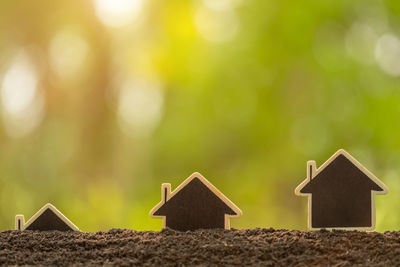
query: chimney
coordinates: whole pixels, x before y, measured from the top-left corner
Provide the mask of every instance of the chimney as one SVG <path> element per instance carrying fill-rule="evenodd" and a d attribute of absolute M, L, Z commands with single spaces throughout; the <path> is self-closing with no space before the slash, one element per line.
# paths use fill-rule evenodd
<path fill-rule="evenodd" d="M 311 179 L 315 176 L 316 170 L 316 162 L 312 160 L 307 162 L 307 176 L 310 181 L 311 181 Z"/>
<path fill-rule="evenodd" d="M 25 226 L 25 222 L 24 215 L 16 215 L 15 218 L 15 230 L 19 230 L 19 231 L 23 230 L 24 224 Z"/>
<path fill-rule="evenodd" d="M 169 183 L 163 183 L 162 186 L 162 193 L 161 191 L 162 196 L 162 200 L 165 204 L 169 199 L 169 198 L 171 191 L 171 184 Z"/>

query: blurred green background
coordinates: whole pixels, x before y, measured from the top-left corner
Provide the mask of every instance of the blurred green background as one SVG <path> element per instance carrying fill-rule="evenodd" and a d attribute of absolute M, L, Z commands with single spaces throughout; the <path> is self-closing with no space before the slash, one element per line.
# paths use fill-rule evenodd
<path fill-rule="evenodd" d="M 295 196 L 294 189 L 306 176 L 306 160 L 314 159 L 320 165 L 339 148 L 345 148 L 389 187 L 389 195 L 377 196 L 377 231 L 400 229 L 400 1 L 361 1 L 195 0 L 148 1 L 142 0 L 47 1 L 5 1 L 0 4 L 0 230 L 13 229 L 15 214 L 22 213 L 28 219 L 47 202 L 51 202 L 84 231 L 107 230 L 111 228 L 130 228 L 140 230 L 157 230 L 161 228 L 161 220 L 151 219 L 148 214 L 151 208 L 160 201 L 161 182 L 170 182 L 173 189 L 193 172 L 199 171 L 243 210 L 243 216 L 230 222 L 234 228 L 265 227 L 307 229 L 306 211 L 307 199 Z"/>

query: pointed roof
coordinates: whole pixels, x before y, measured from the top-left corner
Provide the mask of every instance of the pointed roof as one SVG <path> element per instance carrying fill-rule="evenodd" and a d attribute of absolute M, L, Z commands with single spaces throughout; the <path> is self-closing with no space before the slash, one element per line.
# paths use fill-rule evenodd
<path fill-rule="evenodd" d="M 323 175 L 325 171 L 331 168 L 335 168 L 337 163 L 341 164 L 346 167 L 348 171 L 355 168 L 362 172 L 369 183 L 369 188 L 377 194 L 385 194 L 389 191 L 385 184 L 378 179 L 378 178 L 362 165 L 353 157 L 347 152 L 343 149 L 340 149 L 334 154 L 323 164 L 317 169 L 315 169 L 315 161 L 308 161 L 308 166 L 307 172 L 309 177 L 312 171 L 311 178 L 307 177 L 303 182 L 296 187 L 295 192 L 296 195 L 307 195 L 311 193 L 312 189 L 312 185 L 318 182 Z"/>
<path fill-rule="evenodd" d="M 200 179 L 196 177 L 197 178 L 192 179 L 189 183 L 166 202 L 156 211 L 155 211 L 154 215 L 166 216 L 172 214 L 176 210 L 176 206 L 181 211 L 185 209 L 191 210 L 195 209 L 199 212 L 204 212 L 208 210 L 214 210 L 218 213 L 233 215 L 238 214 L 222 200 L 204 184 L 202 183 Z"/>
<path fill-rule="evenodd" d="M 56 207 L 49 203 L 47 203 L 25 223 L 24 228 L 26 230 L 58 230 L 65 231 L 69 230 L 80 231 L 78 227 L 76 226 L 59 211 Z"/>
<path fill-rule="evenodd" d="M 171 204 L 171 207 L 178 202 L 184 200 L 182 199 L 194 192 L 193 188 L 201 188 L 204 195 L 207 199 L 211 198 L 215 198 L 219 200 L 220 204 L 217 208 L 221 209 L 224 214 L 229 217 L 238 217 L 242 215 L 242 211 L 230 200 L 221 192 L 205 178 L 199 173 L 195 172 L 179 185 L 175 190 L 171 192 L 171 184 L 163 184 L 162 188 L 169 192 L 168 194 L 164 195 L 165 199 L 162 199 L 150 212 L 150 216 L 154 218 L 164 218 L 163 223 L 163 227 L 165 227 L 165 217 Z M 190 197 L 195 201 L 200 197 L 195 195 Z M 229 229 L 229 220 L 226 221 L 225 229 Z"/>

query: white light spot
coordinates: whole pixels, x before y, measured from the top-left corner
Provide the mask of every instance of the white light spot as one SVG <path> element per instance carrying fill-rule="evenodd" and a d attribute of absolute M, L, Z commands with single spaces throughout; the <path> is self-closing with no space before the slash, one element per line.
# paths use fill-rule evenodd
<path fill-rule="evenodd" d="M 163 95 L 161 86 L 157 81 L 151 80 L 141 80 L 139 81 L 128 81 L 124 83 L 120 91 L 118 111 L 120 126 L 123 132 L 128 135 L 142 137 L 149 135 L 153 132 L 161 119 L 163 103 Z"/>
<path fill-rule="evenodd" d="M 106 26 L 115 27 L 121 27 L 132 23 L 138 16 L 141 10 L 142 6 L 142 0 L 94 0 L 95 7 L 96 13 L 99 18 Z"/>
<path fill-rule="evenodd" d="M 9 67 L 6 71 L 2 82 L 1 91 L 1 95 L 2 113 L 6 131 L 9 136 L 14 137 L 22 137 L 32 132 L 41 121 L 43 114 L 44 101 L 43 97 L 37 88 L 38 78 L 35 69 L 28 56 L 25 52 L 20 52 L 14 59 Z"/>
<path fill-rule="evenodd" d="M 89 47 L 86 41 L 78 35 L 72 32 L 67 30 L 62 31 L 58 32 L 51 42 L 50 47 L 50 63 L 52 67 L 59 76 L 64 78 L 69 79 L 75 78 L 78 74 L 82 73 L 89 49 Z"/>
<path fill-rule="evenodd" d="M 354 23 L 351 27 L 346 36 L 346 48 L 348 52 L 354 59 L 362 64 L 367 65 L 372 65 L 375 61 L 374 55 L 375 45 L 376 41 L 378 37 L 376 33 L 373 28 L 368 25 L 360 23 Z"/>
<path fill-rule="evenodd" d="M 388 74 L 392 76 L 400 76 L 400 40 L 395 36 L 391 34 L 386 34 L 379 38 L 376 44 L 375 55 L 377 61 L 381 69 Z"/>
<path fill-rule="evenodd" d="M 218 43 L 230 40 L 235 36 L 238 29 L 239 23 L 236 13 L 232 9 L 220 10 L 214 10 L 204 7 L 199 7 L 196 13 L 195 18 L 195 23 L 199 32 L 203 37 L 209 41 Z"/>
<path fill-rule="evenodd" d="M 208 7 L 209 8 L 216 10 L 224 10 L 238 7 L 242 2 L 242 0 L 203 0 L 204 5 Z"/>

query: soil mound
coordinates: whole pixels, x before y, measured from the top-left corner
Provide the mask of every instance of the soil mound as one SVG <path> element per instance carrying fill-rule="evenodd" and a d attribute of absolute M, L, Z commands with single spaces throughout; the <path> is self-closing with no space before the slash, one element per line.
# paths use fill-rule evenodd
<path fill-rule="evenodd" d="M 277 230 L 271 229 L 216 230 L 201 230 L 190 232 L 178 232 L 168 229 L 159 232 L 113 229 L 107 232 L 88 233 L 51 231 L 47 232 L 27 231 L 5 231 L 0 233 L 0 265 L 137 265 L 175 265 L 219 265 L 300 266 L 313 266 L 317 265 L 326 266 L 400 266 L 400 232 L 387 232 L 383 233 L 348 231 L 315 231 Z"/>

